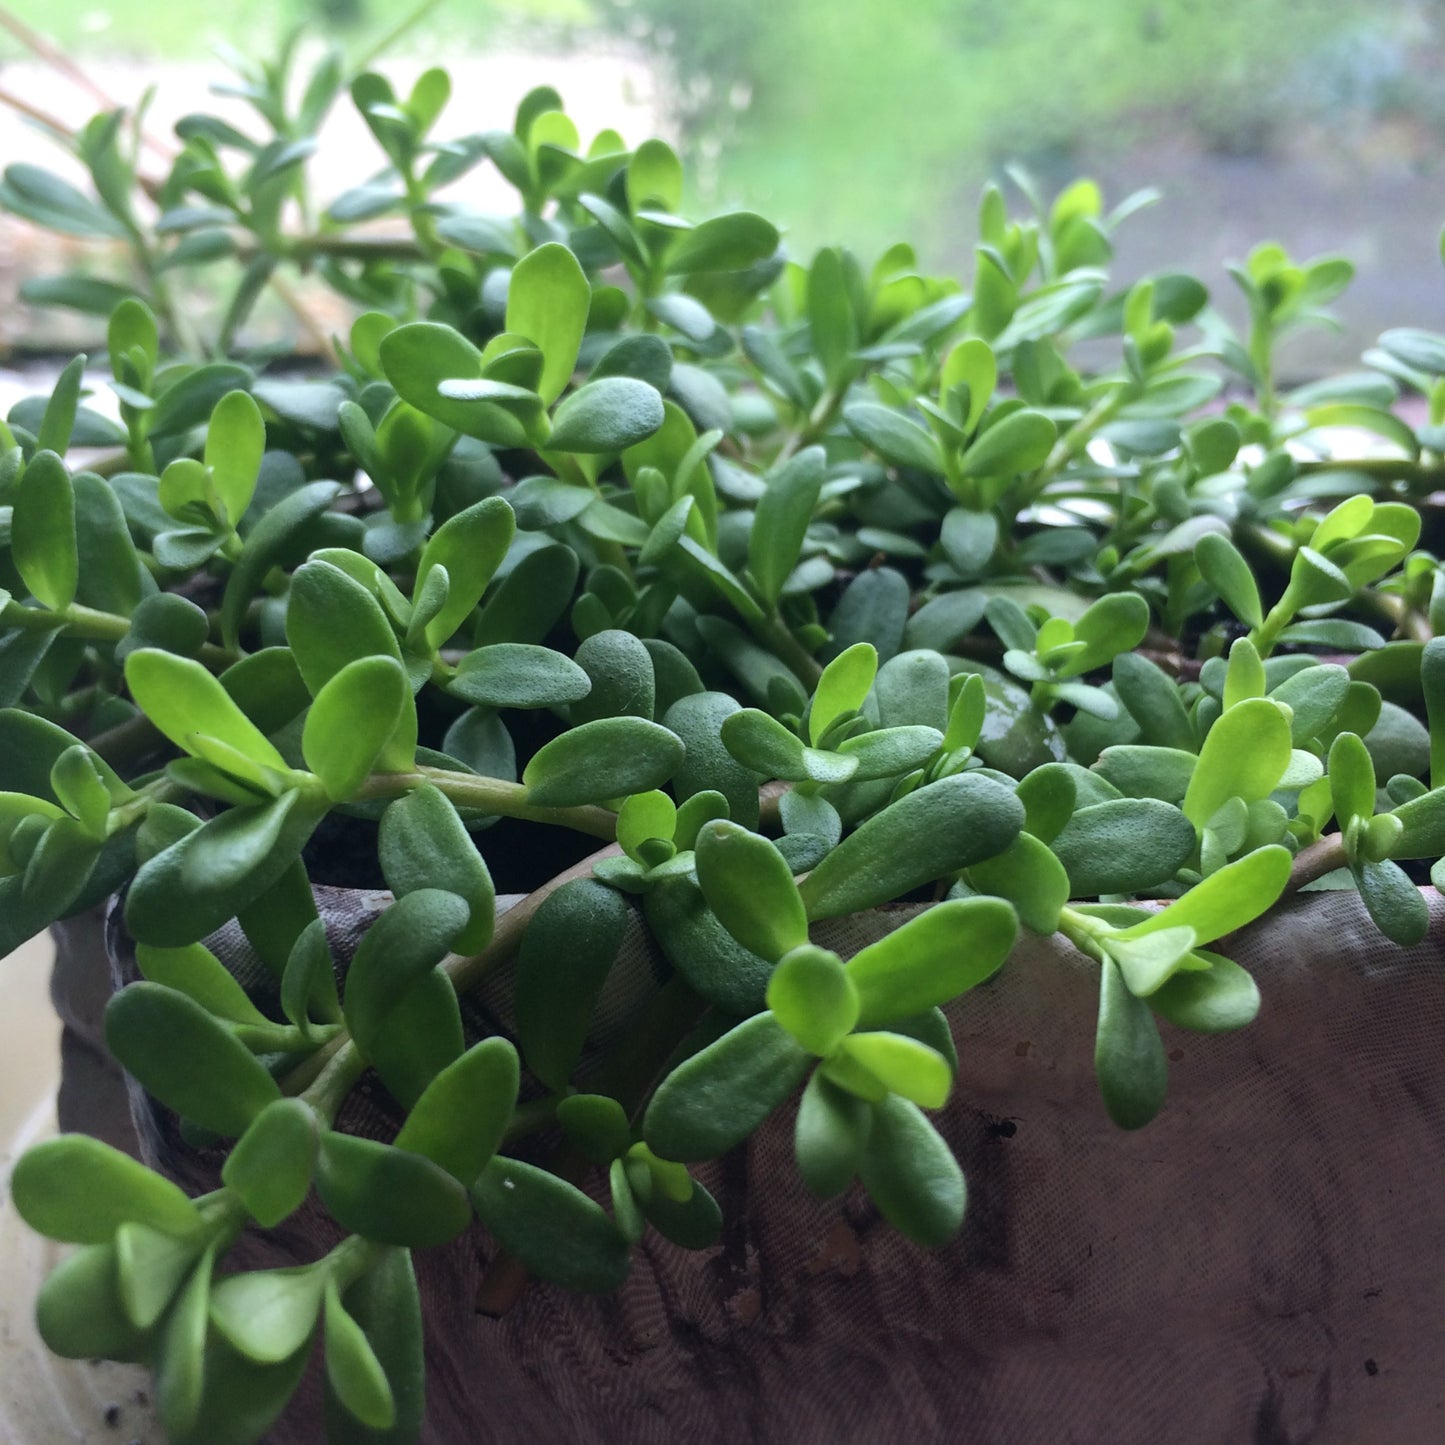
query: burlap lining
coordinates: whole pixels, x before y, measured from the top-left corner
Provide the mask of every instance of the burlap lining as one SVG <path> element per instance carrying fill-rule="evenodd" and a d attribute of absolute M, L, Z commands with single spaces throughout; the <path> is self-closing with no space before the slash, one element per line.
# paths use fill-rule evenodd
<path fill-rule="evenodd" d="M 1438 1055 L 1445 1030 L 1445 903 L 1430 889 L 1431 931 L 1423 945 L 1403 951 L 1379 937 L 1353 894 L 1311 894 L 1230 941 L 1228 951 L 1261 982 L 1262 1016 L 1241 1034 L 1202 1038 L 1165 1027 L 1171 1092 L 1163 1116 L 1137 1134 L 1121 1133 L 1103 1116 L 1091 1065 L 1097 970 L 1060 941 L 1026 935 L 999 976 L 949 1009 L 962 1063 L 957 1088 L 936 1121 L 966 1168 L 972 1197 L 961 1238 L 935 1254 L 906 1243 L 859 1192 L 823 1205 L 803 1192 L 791 1160 L 792 1105 L 784 1108 L 742 1148 L 697 1172 L 720 1201 L 727 1227 L 717 1248 L 686 1253 L 650 1233 L 637 1248 L 630 1280 L 612 1297 L 583 1297 L 535 1280 L 501 1319 L 476 1314 L 473 1301 L 493 1247 L 479 1227 L 453 1245 L 417 1254 L 429 1344 L 426 1442 L 729 1442 L 984 1442 L 988 1445 L 1192 1445 L 1435 1442 L 1445 1438 L 1445 1096 Z M 665 967 L 636 918 L 598 1016 L 594 1045 L 605 1049 Z M 185 1148 L 170 1119 L 142 1096 L 132 1100 L 147 1157 L 195 1191 L 214 1187 L 220 1155 Z M 311 1204 L 277 1230 L 246 1236 L 230 1263 L 250 1269 L 315 1259 L 336 1234 Z M 343 965 L 388 895 L 317 889 L 333 948 Z M 901 908 L 817 925 L 815 939 L 847 955 L 912 914 Z M 363 1085 L 342 1110 L 340 1128 L 385 1138 L 397 1125 L 383 1090 Z M 323 1438 L 315 1371 L 271 1440 L 311 1445 Z M 466 1009 L 472 1031 L 508 1031 L 507 978 L 498 975 Z M 264 977 L 234 924 L 210 941 L 238 976 Z M 117 982 L 134 977 L 133 958 L 112 926 Z"/>

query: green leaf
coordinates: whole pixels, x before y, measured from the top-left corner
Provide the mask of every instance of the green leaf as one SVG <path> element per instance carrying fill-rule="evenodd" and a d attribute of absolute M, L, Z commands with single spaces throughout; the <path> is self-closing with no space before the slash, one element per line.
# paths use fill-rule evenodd
<path fill-rule="evenodd" d="M 205 445 L 204 460 L 231 527 L 238 525 L 254 494 L 265 448 L 266 428 L 259 408 L 247 391 L 239 390 L 228 394 L 219 401 L 211 415 Z"/>
<path fill-rule="evenodd" d="M 264 1230 L 273 1228 L 302 1205 L 310 1188 L 318 1145 L 318 1119 L 311 1107 L 300 1099 L 286 1098 L 274 1100 L 256 1116 L 222 1166 L 222 1182 L 239 1197 L 251 1215 Z"/>
<path fill-rule="evenodd" d="M 661 1188 L 655 1188 L 641 1204 L 641 1209 L 646 1218 L 662 1235 L 673 1243 L 687 1249 L 707 1249 L 718 1243 L 722 1233 L 723 1219 L 717 1202 L 704 1186 L 689 1179 L 691 1188 L 685 1201 L 674 1199 Z"/>
<path fill-rule="evenodd" d="M 1194 753 L 1196 741 L 1177 684 L 1153 663 L 1135 653 L 1125 651 L 1116 656 L 1113 663 L 1112 678 L 1116 695 L 1140 728 L 1143 744 Z"/>
<path fill-rule="evenodd" d="M 944 473 L 942 457 L 936 441 L 928 431 L 892 408 L 871 402 L 856 402 L 844 407 L 843 420 L 853 435 L 885 460 L 896 466 L 916 469 L 938 477 Z"/>
<path fill-rule="evenodd" d="M 857 989 L 836 954 L 805 942 L 784 955 L 768 982 L 766 1004 L 780 1024 L 811 1053 L 822 1057 L 828 1055 L 858 1023 L 860 1002 Z"/>
<path fill-rule="evenodd" d="M 409 991 L 435 970 L 469 920 L 469 904 L 456 894 L 433 888 L 422 888 L 399 898 L 373 923 L 357 948 L 347 975 L 344 1002 L 345 1018 L 356 1045 L 369 1060 L 388 1028 L 388 1017 Z"/>
<path fill-rule="evenodd" d="M 617 1288 L 626 1277 L 630 1263 L 630 1246 L 606 1213 L 576 1187 L 539 1168 L 515 1159 L 496 1157 L 488 1165 L 470 1192 L 479 1217 L 496 1241 L 530 1273 L 581 1293 L 607 1293 Z"/>
<path fill-rule="evenodd" d="M 112 1243 L 87 1246 L 64 1259 L 49 1273 L 38 1294 L 35 1315 L 38 1332 L 46 1347 L 63 1358 L 140 1360 L 146 1356 L 150 1341 L 132 1324 L 124 1309 L 119 1286 L 116 1249 Z"/>
<path fill-rule="evenodd" d="M 1071 896 L 1071 879 L 1063 863 L 1047 845 L 1030 832 L 1024 831 L 1005 852 L 969 868 L 969 882 L 978 891 L 1005 899 L 1015 908 L 1022 924 L 1047 937 L 1057 930 L 1062 909 Z"/>
<path fill-rule="evenodd" d="M 843 1040 L 836 1054 L 824 1066 L 827 1071 L 843 1058 L 863 1070 L 889 1092 L 904 1097 L 924 1108 L 939 1108 L 946 1101 L 952 1082 L 952 1071 L 948 1061 L 930 1047 L 906 1035 L 876 1031 L 855 1034 Z M 847 1087 L 846 1079 L 829 1074 Z"/>
<path fill-rule="evenodd" d="M 143 603 L 150 580 L 133 543 L 123 509 L 111 485 L 94 473 L 82 472 L 72 479 L 75 507 L 78 578 L 75 601 L 100 610 L 131 617 Z M 192 604 L 180 603 L 199 616 L 204 626 L 206 614 Z"/>
<path fill-rule="evenodd" d="M 525 708 L 560 707 L 586 696 L 592 686 L 587 673 L 568 657 L 551 649 L 529 643 L 492 643 L 463 657 L 452 680 L 447 685 L 447 692 L 475 705 L 497 708 Z"/>
<path fill-rule="evenodd" d="M 616 454 L 648 438 L 664 424 L 662 396 L 648 383 L 630 377 L 608 377 L 587 383 L 559 404 L 546 445 L 547 450 L 589 454 Z"/>
<path fill-rule="evenodd" d="M 685 749 L 681 740 L 666 728 L 639 717 L 602 718 L 573 728 L 543 746 L 525 766 L 522 781 L 528 787 L 527 803 L 540 807 L 568 807 L 605 800 L 659 787 L 675 774 L 682 763 Z"/>
<path fill-rule="evenodd" d="M 97 1244 L 108 1242 L 120 1225 L 129 1222 L 143 1223 L 167 1235 L 183 1237 L 198 1233 L 202 1220 L 194 1205 L 175 1184 L 104 1142 L 81 1134 L 67 1134 L 33 1145 L 18 1159 L 10 1179 L 10 1195 L 17 1211 L 29 1226 L 48 1238 L 70 1243 Z"/>
<path fill-rule="evenodd" d="M 852 304 L 843 257 L 836 248 L 826 247 L 819 251 L 807 274 L 806 309 L 813 352 L 821 363 L 829 383 L 837 388 L 845 379 L 859 340 L 859 323 Z"/>
<path fill-rule="evenodd" d="M 1205 1033 L 1224 1032 L 1244 1027 L 1253 1021 L 1260 1009 L 1260 992 L 1252 977 L 1241 967 L 1223 956 L 1199 949 L 1191 957 L 1209 963 L 1208 970 L 1192 969 L 1176 973 L 1150 997 L 1150 1008 L 1175 1026 Z"/>
<path fill-rule="evenodd" d="M 788 781 L 810 780 L 821 783 L 841 783 L 852 777 L 859 770 L 857 761 L 832 752 L 807 747 L 787 726 L 761 710 L 749 708 L 736 711 L 723 719 L 719 736 L 729 754 L 751 772 Z"/>
<path fill-rule="evenodd" d="M 1391 861 L 1375 862 L 1360 860 L 1350 867 L 1362 899 L 1372 919 L 1383 934 L 1393 942 L 1405 948 L 1421 944 L 1429 930 L 1429 909 L 1421 892 L 1399 865 Z"/>
<path fill-rule="evenodd" d="M 240 1137 L 263 1108 L 280 1097 L 279 1087 L 256 1057 L 231 1032 L 188 996 L 157 984 L 140 981 L 113 995 L 105 1011 L 105 1036 L 108 1049 L 148 1092 L 187 1119 L 226 1137 Z"/>
<path fill-rule="evenodd" d="M 1330 748 L 1328 774 L 1335 815 L 1343 831 L 1354 818 L 1370 819 L 1374 814 L 1376 799 L 1376 779 L 1373 761 L 1363 741 L 1353 732 L 1342 732 L 1334 740 Z"/>
<path fill-rule="evenodd" d="M 873 685 L 878 665 L 878 651 L 868 642 L 859 642 L 841 652 L 825 667 L 814 692 L 809 718 L 809 741 L 816 746 L 835 720 L 842 715 L 859 710 Z"/>
<path fill-rule="evenodd" d="M 537 391 L 549 406 L 564 390 L 575 367 L 591 300 L 591 288 L 577 259 L 564 244 L 549 242 L 528 253 L 513 267 L 507 293 L 505 331 L 528 338 L 543 352 L 544 364 Z"/>
<path fill-rule="evenodd" d="M 390 1431 L 379 1440 L 374 1432 L 358 1433 L 358 1426 L 329 1389 L 326 1404 L 327 1438 L 356 1445 L 406 1445 L 417 1438 L 421 1430 L 425 1403 L 425 1366 L 422 1312 L 411 1256 L 407 1250 L 396 1248 L 385 1250 L 369 1270 L 345 1290 L 341 1297 L 346 1310 L 361 1327 L 386 1376 L 395 1408 L 395 1421 Z"/>
<path fill-rule="evenodd" d="M 396 1419 L 395 1401 L 385 1372 L 362 1328 L 343 1307 L 334 1278 L 327 1281 L 324 1309 L 325 1362 L 328 1384 L 342 1406 L 368 1429 L 382 1431 L 391 1429 Z"/>
<path fill-rule="evenodd" d="M 768 840 L 736 824 L 720 820 L 705 825 L 696 841 L 697 879 L 709 906 L 727 929 L 745 948 L 774 963 L 808 941 L 808 921 L 790 867 L 774 845 Z"/>
<path fill-rule="evenodd" d="M 1202 827 L 1227 799 L 1236 795 L 1248 802 L 1268 796 L 1276 787 L 1290 762 L 1291 744 L 1289 725 L 1279 707 L 1267 698 L 1245 700 L 1223 713 L 1206 737 L 1183 803 L 1183 814 L 1197 827 Z"/>
<path fill-rule="evenodd" d="M 591 1162 L 600 1166 L 606 1166 L 626 1152 L 631 1142 L 631 1126 L 625 1110 L 618 1101 L 608 1096 L 584 1093 L 570 1095 L 558 1103 L 557 1115 L 570 1143 Z"/>
<path fill-rule="evenodd" d="M 799 886 L 810 919 L 815 920 L 868 909 L 893 900 L 922 885 L 1003 852 L 1017 836 L 1023 821 L 1023 809 L 1009 789 L 986 778 L 958 774 L 916 789 L 869 818 L 827 856 Z"/>
<path fill-rule="evenodd" d="M 201 663 L 156 649 L 140 649 L 130 654 L 125 661 L 125 677 L 132 696 L 151 722 L 183 751 L 195 754 L 194 735 L 201 734 L 216 738 L 261 765 L 285 773 L 290 771 L 282 755 L 242 712 L 220 684 Z"/>
<path fill-rule="evenodd" d="M 780 238 L 777 228 L 763 217 L 751 212 L 739 211 L 713 218 L 697 225 L 669 250 L 666 259 L 666 270 L 673 274 L 695 275 L 706 272 L 742 272 L 773 256 L 777 250 Z"/>
<path fill-rule="evenodd" d="M 1171 879 L 1189 861 L 1197 842 L 1194 829 L 1176 806 L 1153 798 L 1118 798 L 1077 810 L 1049 846 L 1066 868 L 1074 897 L 1087 897 L 1107 893 L 1137 892 Z"/>
<path fill-rule="evenodd" d="M 38 451 L 28 464 L 16 489 L 10 539 L 11 557 L 26 586 L 44 606 L 60 612 L 74 600 L 79 578 L 79 557 L 76 533 L 74 488 L 69 473 L 58 455 L 52 451 Z"/>
<path fill-rule="evenodd" d="M 675 1068 L 659 1085 L 648 1107 L 642 1130 L 649 1146 L 663 1158 L 689 1162 L 719 1157 L 744 1140 L 799 1084 L 813 1062 L 813 1056 L 767 1012 L 745 1021 Z"/>
<path fill-rule="evenodd" d="M 20 216 L 50 230 L 85 238 L 127 239 L 128 234 L 124 224 L 95 202 L 52 172 L 30 164 L 18 163 L 7 166 L 0 187 L 0 205 Z"/>
<path fill-rule="evenodd" d="M 236 1273 L 214 1282 L 210 1298 L 210 1323 L 241 1353 L 258 1364 L 275 1364 L 294 1356 L 312 1337 L 329 1275 L 324 1262 L 299 1267 Z"/>
<path fill-rule="evenodd" d="M 382 816 L 378 845 L 381 867 L 391 892 L 399 898 L 425 888 L 441 888 L 466 900 L 470 919 L 452 943 L 458 953 L 473 954 L 484 948 L 491 937 L 496 899 L 489 871 L 453 805 L 434 785 L 426 784 L 388 805 Z"/>
<path fill-rule="evenodd" d="M 423 551 L 413 595 L 419 599 L 429 573 L 435 566 L 445 566 L 450 581 L 446 601 L 438 613 L 426 624 L 425 637 L 432 648 L 440 647 L 458 630 L 477 605 L 512 543 L 516 524 L 510 506 L 501 497 L 488 497 L 451 516 L 434 532 Z"/>
<path fill-rule="evenodd" d="M 516 965 L 515 1008 L 518 1037 L 529 1069 L 552 1090 L 564 1091 L 583 1050 L 600 990 L 623 945 L 628 915 L 626 901 L 618 892 L 588 878 L 571 881 L 546 898 L 525 931 Z"/>
<path fill-rule="evenodd" d="M 1231 932 L 1263 914 L 1275 903 L 1288 881 L 1292 859 L 1287 848 L 1273 845 L 1255 850 L 1215 871 L 1163 910 L 1121 932 L 1118 937 L 1127 940 L 1172 928 L 1191 928 L 1201 946 Z"/>
<path fill-rule="evenodd" d="M 396 1146 L 433 1160 L 467 1188 L 475 1180 L 500 1145 L 516 1103 L 519 1080 L 517 1052 L 506 1038 L 485 1038 L 436 1075 L 411 1110 L 395 1141 Z"/>
<path fill-rule="evenodd" d="M 657 879 L 643 896 L 643 906 L 648 926 L 669 961 L 697 994 L 731 1016 L 747 1016 L 762 1008 L 772 965 L 737 942 L 707 906 L 700 889 L 691 878 L 676 875 Z"/>
<path fill-rule="evenodd" d="M 433 1247 L 448 1242 L 466 1229 L 472 1218 L 466 1189 L 441 1166 L 418 1154 L 373 1140 L 330 1131 L 322 1136 L 316 1172 L 316 1188 L 323 1204 L 341 1227 L 377 1243 L 417 1248 Z"/>
<path fill-rule="evenodd" d="M 526 425 L 504 407 L 487 400 L 476 401 L 449 397 L 441 387 L 454 380 L 471 381 L 482 379 L 482 353 L 452 327 L 432 322 L 414 322 L 397 327 L 382 338 L 379 351 L 385 375 L 404 401 L 456 431 L 501 446 L 521 446 L 529 443 Z"/>
<path fill-rule="evenodd" d="M 874 1027 L 904 1019 L 950 1000 L 992 976 L 1002 966 L 1016 939 L 1018 922 L 1010 905 L 996 898 L 970 898 L 937 904 L 858 952 L 847 964 L 847 973 L 860 995 L 860 1027 Z"/>
<path fill-rule="evenodd" d="M 1203 578 L 1223 599 L 1237 618 L 1248 626 L 1257 629 L 1263 625 L 1263 611 L 1256 582 L 1248 563 L 1229 538 L 1222 533 L 1213 532 L 1205 534 L 1194 546 L 1194 557 Z"/>
<path fill-rule="evenodd" d="M 204 945 L 197 943 L 178 948 L 159 948 L 142 943 L 136 945 L 136 961 L 142 976 L 147 980 L 187 994 L 212 1015 L 229 1022 L 266 1027 L 271 1023 L 256 1007 L 237 980 Z"/>
<path fill-rule="evenodd" d="M 215 1253 L 211 1248 L 192 1272 L 162 1328 L 157 1356 L 154 1362 L 156 1399 L 163 1424 L 173 1438 L 182 1438 L 194 1428 L 201 1410 L 205 1372 L 205 1353 L 209 1322 L 209 1301 Z"/>
<path fill-rule="evenodd" d="M 1196 943 L 1193 928 L 1176 926 L 1158 929 L 1135 939 L 1104 937 L 1101 945 L 1116 964 L 1127 987 L 1136 997 L 1145 998 L 1155 993 L 1176 973 L 1189 957 Z"/>
<path fill-rule="evenodd" d="M 1013 475 L 1033 471 L 1047 459 L 1057 434 L 1055 424 L 1040 412 L 1021 410 L 1008 414 L 982 432 L 966 450 L 961 460 L 962 475 L 966 477 Z"/>
<path fill-rule="evenodd" d="M 394 772 L 410 766 L 413 760 L 387 747 L 411 698 L 407 676 L 401 664 L 391 657 L 379 656 L 354 660 L 332 676 L 321 689 L 307 714 L 301 746 L 307 767 L 317 775 L 332 801 L 345 801 L 354 797 L 375 767 Z"/>
<path fill-rule="evenodd" d="M 1167 1087 L 1167 1063 L 1163 1044 L 1148 1005 L 1129 991 L 1117 965 L 1107 958 L 1102 965 L 1099 1012 L 1095 1048 L 1095 1069 L 1106 1110 L 1115 1124 L 1124 1129 L 1138 1129 L 1152 1120 L 1162 1107 Z"/>
<path fill-rule="evenodd" d="M 833 1198 L 845 1190 L 859 1170 L 874 1120 L 874 1111 L 864 1100 L 832 1083 L 821 1071 L 812 1073 L 801 1099 L 795 1129 L 795 1157 L 805 1186 L 818 1198 Z"/>
<path fill-rule="evenodd" d="M 967 1194 L 964 1176 L 949 1148 L 915 1104 L 892 1095 L 873 1107 L 873 1121 L 860 1169 L 863 1185 L 886 1219 L 907 1238 L 927 1248 L 939 1248 L 951 1241 L 961 1228 L 966 1208 Z"/>
<path fill-rule="evenodd" d="M 802 449 L 766 479 L 766 490 L 759 500 L 748 542 L 748 570 L 765 601 L 775 606 L 784 586 L 801 556 L 807 529 L 818 502 L 826 468 L 826 455 L 821 445 Z"/>

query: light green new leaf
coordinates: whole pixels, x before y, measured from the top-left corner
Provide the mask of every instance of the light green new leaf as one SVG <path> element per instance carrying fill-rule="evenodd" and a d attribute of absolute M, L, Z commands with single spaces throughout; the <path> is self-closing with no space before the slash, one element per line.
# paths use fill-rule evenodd
<path fill-rule="evenodd" d="M 454 634 L 478 603 L 510 547 L 515 530 L 515 519 L 509 504 L 500 497 L 488 497 L 453 515 L 435 531 L 423 549 L 413 596 L 419 599 L 431 568 L 445 565 L 449 581 L 447 597 L 439 612 L 426 625 L 426 639 L 431 648 L 439 647 Z"/>
<path fill-rule="evenodd" d="M 1025 410 L 1009 414 L 983 432 L 963 454 L 961 468 L 964 476 L 971 477 L 1025 473 L 1039 467 L 1048 456 L 1057 434 L 1056 424 L 1040 412 Z"/>
<path fill-rule="evenodd" d="M 836 954 L 812 944 L 803 944 L 784 956 L 768 982 L 766 1003 L 779 1023 L 813 1054 L 826 1057 L 856 1025 L 859 1013 L 859 1000 L 856 988 Z"/>
<path fill-rule="evenodd" d="M 1354 732 L 1342 732 L 1334 739 L 1329 752 L 1328 774 L 1335 815 L 1342 830 L 1355 818 L 1370 819 L 1374 814 L 1376 798 L 1376 781 L 1373 761 L 1363 741 Z"/>
<path fill-rule="evenodd" d="M 1137 938 L 1105 937 L 1101 945 L 1117 965 L 1129 991 L 1139 998 L 1151 996 L 1174 975 L 1195 947 L 1196 939 L 1192 928 L 1175 926 L 1160 929 Z"/>
<path fill-rule="evenodd" d="M 1205 534 L 1194 546 L 1194 559 L 1205 581 L 1217 592 L 1237 618 L 1251 628 L 1259 628 L 1263 622 L 1263 612 L 1257 585 L 1248 563 L 1227 535 L 1216 531 Z"/>
<path fill-rule="evenodd" d="M 789 866 L 772 842 L 732 822 L 717 820 L 702 828 L 696 841 L 697 879 L 710 908 L 739 944 L 775 963 L 788 952 L 808 942 L 808 920 Z"/>
<path fill-rule="evenodd" d="M 234 530 L 247 509 L 254 493 L 265 449 L 266 428 L 258 405 L 246 391 L 238 390 L 229 393 L 218 402 L 211 415 L 204 451 L 204 463 L 210 469 L 212 484 L 225 508 L 226 518 Z"/>
<path fill-rule="evenodd" d="M 244 714 L 221 685 L 200 662 L 155 649 L 140 649 L 130 654 L 125 661 L 125 680 L 138 706 L 165 736 L 189 754 L 196 752 L 192 739 L 196 733 L 217 738 L 259 764 L 286 773 L 290 768 L 277 749 Z"/>
<path fill-rule="evenodd" d="M 355 660 L 332 676 L 318 694 L 307 713 L 301 745 L 307 767 L 319 777 L 330 799 L 343 802 L 352 798 L 375 767 L 394 772 L 410 767 L 414 759 L 405 757 L 401 749 L 387 749 L 405 709 L 413 705 L 406 671 L 394 658 L 379 656 Z"/>
<path fill-rule="evenodd" d="M 932 1048 L 906 1035 L 887 1032 L 864 1032 L 850 1035 L 839 1045 L 839 1053 L 865 1070 L 892 1094 L 899 1095 L 924 1108 L 937 1109 L 945 1103 L 952 1084 L 952 1071 L 947 1060 Z"/>
<path fill-rule="evenodd" d="M 823 671 L 815 690 L 809 715 L 809 741 L 816 746 L 831 724 L 841 715 L 861 709 L 877 675 L 878 657 L 876 648 L 869 642 L 858 642 L 847 648 L 829 662 Z"/>
<path fill-rule="evenodd" d="M 1171 904 L 1148 919 L 1121 931 L 1118 937 L 1127 941 L 1172 928 L 1192 928 L 1199 945 L 1204 945 L 1247 924 L 1267 911 L 1279 897 L 1289 879 L 1292 857 L 1287 849 L 1276 844 L 1255 850 L 1215 871 Z"/>
<path fill-rule="evenodd" d="M 548 406 L 561 394 L 573 374 L 587 319 L 592 292 L 584 271 L 571 250 L 557 242 L 548 242 L 525 255 L 512 270 L 507 292 L 505 331 L 528 338 L 544 353 L 543 373 L 536 389 Z"/>
<path fill-rule="evenodd" d="M 1240 703 L 1224 712 L 1208 733 L 1184 800 L 1183 813 L 1200 829 L 1227 799 L 1236 795 L 1249 802 L 1268 796 L 1277 786 L 1291 760 L 1291 730 L 1282 710 L 1267 698 L 1255 698 Z"/>
<path fill-rule="evenodd" d="M 861 1027 L 872 1027 L 905 1019 L 950 1000 L 992 976 L 1002 966 L 1017 937 L 1017 919 L 1011 906 L 997 898 L 970 898 L 939 903 L 858 952 L 847 964 L 847 972 L 859 994 Z"/>
<path fill-rule="evenodd" d="M 76 529 L 74 488 L 69 473 L 58 455 L 52 451 L 38 451 L 27 465 L 15 494 L 10 540 L 11 557 L 26 586 L 45 607 L 58 611 L 68 607 L 75 597 L 79 579 L 79 557 Z"/>
<path fill-rule="evenodd" d="M 313 1109 L 301 1099 L 285 1098 L 272 1102 L 256 1116 L 222 1167 L 222 1182 L 239 1197 L 256 1222 L 264 1229 L 273 1228 L 301 1206 L 310 1188 L 319 1140 L 318 1119 Z"/>
<path fill-rule="evenodd" d="M 211 1292 L 210 1315 L 212 1326 L 247 1358 L 261 1364 L 278 1363 L 295 1355 L 310 1339 L 320 1310 L 329 1273 L 324 1263 L 320 1262 L 295 1268 L 245 1272 L 229 1275 L 215 1283 Z"/>

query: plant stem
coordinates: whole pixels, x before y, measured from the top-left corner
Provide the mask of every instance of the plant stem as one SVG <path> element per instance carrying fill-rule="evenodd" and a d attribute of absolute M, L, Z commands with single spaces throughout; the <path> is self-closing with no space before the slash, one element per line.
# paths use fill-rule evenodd
<path fill-rule="evenodd" d="M 326 1062 L 320 1073 L 301 1095 L 329 1125 L 333 1123 L 337 1112 L 346 1097 L 359 1081 L 367 1066 L 366 1061 L 350 1037 L 337 1035 L 342 1041 Z"/>
<path fill-rule="evenodd" d="M 616 837 L 616 814 L 596 805 L 565 807 L 539 807 L 527 803 L 528 788 L 523 784 L 476 775 L 418 766 L 413 772 L 371 774 L 355 801 L 396 798 L 426 783 L 432 783 L 454 803 L 496 815 L 561 826 L 610 841 Z"/>
<path fill-rule="evenodd" d="M 1289 879 L 1284 890 L 1286 895 L 1297 892 L 1306 885 L 1345 865 L 1346 861 L 1343 836 L 1338 832 L 1323 837 L 1302 849 L 1294 858 Z"/>

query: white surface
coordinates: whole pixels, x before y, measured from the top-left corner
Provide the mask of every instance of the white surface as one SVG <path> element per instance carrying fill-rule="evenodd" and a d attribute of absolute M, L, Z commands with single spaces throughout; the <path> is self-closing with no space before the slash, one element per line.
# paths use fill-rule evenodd
<path fill-rule="evenodd" d="M 109 1363 L 63 1361 L 51 1355 L 39 1340 L 33 1320 L 34 1301 L 43 1279 L 67 1250 L 35 1235 L 17 1216 L 9 1201 L 9 1175 L 23 1149 L 55 1132 L 54 1097 L 59 1075 L 59 1023 L 49 1004 L 48 983 L 52 952 L 48 937 L 40 937 L 0 961 L 7 1008 L 0 1012 L 0 1445 L 57 1445 L 61 1442 L 160 1445 L 164 1438 L 146 1406 L 150 1375 L 143 1369 Z"/>

